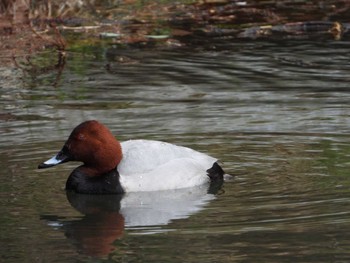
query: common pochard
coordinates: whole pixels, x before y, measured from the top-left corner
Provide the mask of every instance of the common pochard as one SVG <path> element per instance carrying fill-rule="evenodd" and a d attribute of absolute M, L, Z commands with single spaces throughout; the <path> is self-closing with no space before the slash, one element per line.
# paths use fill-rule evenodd
<path fill-rule="evenodd" d="M 70 161 L 80 161 L 84 163 L 72 171 L 66 183 L 66 190 L 71 190 L 79 193 L 94 194 L 118 194 L 126 192 L 145 191 L 154 191 L 185 188 L 203 184 L 215 181 L 219 182 L 223 180 L 224 171 L 214 158 L 186 147 L 178 146 L 166 142 L 147 140 L 131 140 L 120 143 L 112 134 L 107 127 L 95 120 L 83 122 L 74 129 L 60 151 L 52 158 L 40 164 L 37 168 L 46 168 Z"/>

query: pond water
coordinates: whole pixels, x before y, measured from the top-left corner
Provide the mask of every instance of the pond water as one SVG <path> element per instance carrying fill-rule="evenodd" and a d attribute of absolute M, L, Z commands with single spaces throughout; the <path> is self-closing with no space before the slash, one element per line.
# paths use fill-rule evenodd
<path fill-rule="evenodd" d="M 106 48 L 98 48 L 84 52 L 68 52 L 66 64 L 62 71 L 28 72 L 3 68 L 0 93 L 1 120 L 0 125 L 1 233 L 0 262 L 350 262 L 350 178 L 350 114 L 349 43 L 344 41 L 298 41 L 275 42 L 232 42 L 224 50 L 170 51 Z M 123 196 L 86 196 L 67 194 L 64 190 L 65 181 L 76 162 L 44 170 L 37 170 L 37 165 L 50 157 L 59 150 L 72 129 L 86 119 L 97 119 L 109 127 L 120 141 L 140 138 L 160 140 L 186 146 L 219 158 L 226 172 L 231 175 L 221 188 L 208 191 L 207 186 L 176 191 L 130 194 Z M 43 55 L 41 64 L 45 64 L 49 55 Z"/>

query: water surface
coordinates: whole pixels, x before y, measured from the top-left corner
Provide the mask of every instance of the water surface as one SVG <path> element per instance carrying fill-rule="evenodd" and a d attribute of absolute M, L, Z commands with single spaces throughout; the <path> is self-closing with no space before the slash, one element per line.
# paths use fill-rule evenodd
<path fill-rule="evenodd" d="M 1 262 L 92 262 L 159 262 L 348 262 L 350 258 L 350 219 L 349 204 L 350 138 L 349 43 L 340 41 L 315 42 L 309 41 L 286 41 L 282 42 L 232 42 L 222 51 L 164 51 L 106 48 L 96 48 L 94 52 L 69 52 L 66 64 L 59 76 L 57 71 L 24 73 L 20 70 L 0 69 L 9 75 L 0 81 L 0 102 L 1 218 Z M 68 175 L 76 163 L 62 165 L 48 170 L 36 170 L 37 165 L 58 151 L 73 128 L 86 119 L 97 119 L 108 126 L 120 141 L 140 138 L 160 140 L 187 146 L 219 158 L 230 177 L 221 188 L 208 191 L 206 186 L 181 191 L 120 196 L 107 198 L 66 195 L 64 185 Z"/>

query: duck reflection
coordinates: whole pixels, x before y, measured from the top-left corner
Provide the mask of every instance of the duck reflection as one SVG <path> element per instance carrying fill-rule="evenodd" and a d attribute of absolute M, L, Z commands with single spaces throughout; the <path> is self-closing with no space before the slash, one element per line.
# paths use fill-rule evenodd
<path fill-rule="evenodd" d="M 122 195 L 90 195 L 78 194 L 74 192 L 67 192 L 67 199 L 74 208 L 84 215 L 80 220 L 69 221 L 63 223 L 63 227 L 66 237 L 72 241 L 77 247 L 80 252 L 87 255 L 97 257 L 107 255 L 114 250 L 113 242 L 118 239 L 123 235 L 124 227 L 124 217 L 119 213 Z"/>
<path fill-rule="evenodd" d="M 214 187 L 214 189 L 212 184 L 208 191 L 208 186 L 201 186 L 192 188 L 175 190 L 168 191 L 128 193 L 123 195 L 91 195 L 79 194 L 72 192 L 66 192 L 68 200 L 73 207 L 84 215 L 81 219 L 68 221 L 57 217 L 47 216 L 42 216 L 43 219 L 50 221 L 50 225 L 63 230 L 67 238 L 73 242 L 81 253 L 91 256 L 97 257 L 106 256 L 112 252 L 115 248 L 113 242 L 121 238 L 125 229 L 133 229 L 134 232 L 138 230 L 143 233 L 148 233 L 159 232 L 160 227 L 168 224 L 173 220 L 186 218 L 202 210 L 206 204 L 213 200 L 221 185 Z"/>

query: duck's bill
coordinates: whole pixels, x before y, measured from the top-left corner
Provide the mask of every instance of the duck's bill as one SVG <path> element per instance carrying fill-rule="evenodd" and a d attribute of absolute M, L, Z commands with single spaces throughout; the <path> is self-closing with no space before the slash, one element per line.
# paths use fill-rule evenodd
<path fill-rule="evenodd" d="M 47 168 L 58 165 L 59 164 L 67 162 L 71 160 L 69 156 L 65 154 L 61 151 L 59 153 L 50 159 L 38 165 L 39 170 L 40 169 Z"/>

